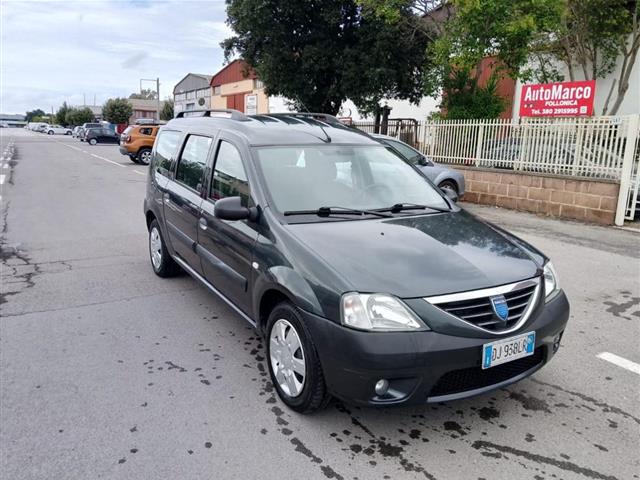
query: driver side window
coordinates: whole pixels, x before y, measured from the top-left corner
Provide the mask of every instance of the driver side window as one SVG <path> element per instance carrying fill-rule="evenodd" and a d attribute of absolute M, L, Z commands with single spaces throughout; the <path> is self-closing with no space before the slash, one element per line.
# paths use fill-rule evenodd
<path fill-rule="evenodd" d="M 242 161 L 240 153 L 236 147 L 230 143 L 222 140 L 218 149 L 210 192 L 210 197 L 213 201 L 227 197 L 240 196 L 242 205 L 249 206 L 250 191 L 249 185 L 245 170 Z"/>

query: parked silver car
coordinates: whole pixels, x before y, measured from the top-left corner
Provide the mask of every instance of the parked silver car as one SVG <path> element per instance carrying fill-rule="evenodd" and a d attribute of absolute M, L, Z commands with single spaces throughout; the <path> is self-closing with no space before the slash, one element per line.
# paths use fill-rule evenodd
<path fill-rule="evenodd" d="M 440 164 L 436 163 L 420 152 L 407 144 L 395 138 L 386 135 L 376 134 L 371 134 L 375 139 L 392 148 L 399 154 L 408 161 L 412 163 L 417 167 L 436 185 L 442 189 L 448 189 L 453 191 L 461 198 L 465 192 L 465 183 L 464 176 L 461 172 Z"/>

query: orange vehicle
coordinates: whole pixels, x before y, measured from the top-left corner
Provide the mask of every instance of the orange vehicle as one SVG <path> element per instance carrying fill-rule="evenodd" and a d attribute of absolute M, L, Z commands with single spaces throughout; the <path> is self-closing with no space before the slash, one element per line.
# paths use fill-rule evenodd
<path fill-rule="evenodd" d="M 137 123 L 126 128 L 121 135 L 119 150 L 121 154 L 129 156 L 134 163 L 138 163 L 148 165 L 150 160 L 152 148 L 157 134 L 161 124 L 157 123 Z"/>

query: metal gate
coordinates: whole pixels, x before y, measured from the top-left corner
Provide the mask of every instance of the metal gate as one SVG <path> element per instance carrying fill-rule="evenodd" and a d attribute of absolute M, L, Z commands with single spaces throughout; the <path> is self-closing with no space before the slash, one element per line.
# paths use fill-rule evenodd
<path fill-rule="evenodd" d="M 625 220 L 633 221 L 640 212 L 639 198 L 640 182 L 640 122 L 639 115 L 634 115 L 629 125 L 629 130 L 621 174 L 619 195 L 615 219 L 615 225 L 623 225 Z"/>

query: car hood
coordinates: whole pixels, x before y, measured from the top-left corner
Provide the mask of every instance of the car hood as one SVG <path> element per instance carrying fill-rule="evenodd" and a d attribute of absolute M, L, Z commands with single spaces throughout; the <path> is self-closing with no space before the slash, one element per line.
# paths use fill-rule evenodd
<path fill-rule="evenodd" d="M 497 230 L 464 211 L 395 218 L 297 224 L 288 225 L 289 230 L 297 239 L 314 252 L 348 284 L 356 291 L 390 293 L 402 298 L 411 298 L 465 291 L 510 283 L 535 276 L 540 273 L 538 265 L 526 251 Z"/>

